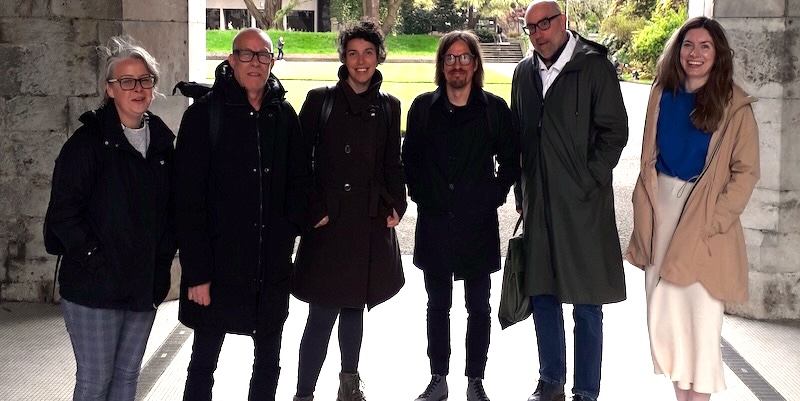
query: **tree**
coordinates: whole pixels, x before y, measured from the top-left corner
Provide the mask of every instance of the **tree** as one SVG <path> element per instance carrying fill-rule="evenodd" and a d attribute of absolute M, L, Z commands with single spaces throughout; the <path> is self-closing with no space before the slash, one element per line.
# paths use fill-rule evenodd
<path fill-rule="evenodd" d="M 569 3 L 569 8 L 570 22 L 575 24 L 578 31 L 582 33 L 595 32 L 599 29 L 600 22 L 606 19 L 612 0 L 571 0 Z"/>
<path fill-rule="evenodd" d="M 389 35 L 392 31 L 396 23 L 398 16 L 399 10 L 405 0 L 387 0 L 387 10 L 386 17 L 381 27 L 381 29 L 384 35 Z"/>
<path fill-rule="evenodd" d="M 364 19 L 369 20 L 373 22 L 378 23 L 379 20 L 380 2 L 379 0 L 363 0 Z"/>
<path fill-rule="evenodd" d="M 264 0 L 264 10 L 258 9 L 252 0 L 243 0 L 249 12 L 260 24 L 265 29 L 272 29 L 275 25 L 276 15 L 281 8 L 281 0 Z"/>

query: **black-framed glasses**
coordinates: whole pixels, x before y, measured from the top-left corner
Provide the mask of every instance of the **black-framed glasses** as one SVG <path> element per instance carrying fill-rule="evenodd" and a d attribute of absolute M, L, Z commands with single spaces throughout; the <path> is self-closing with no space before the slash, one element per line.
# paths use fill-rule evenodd
<path fill-rule="evenodd" d="M 108 83 L 118 83 L 121 89 L 128 91 L 133 90 L 138 82 L 142 89 L 152 89 L 156 85 L 157 79 L 154 75 L 149 75 L 136 79 L 127 77 L 107 80 Z"/>
<path fill-rule="evenodd" d="M 244 62 L 251 62 L 255 56 L 261 64 L 268 64 L 273 60 L 274 53 L 266 51 L 259 52 L 255 52 L 250 50 L 244 49 L 235 49 L 233 54 L 236 54 L 239 61 Z"/>
<path fill-rule="evenodd" d="M 562 15 L 561 13 L 548 17 L 547 17 L 535 23 L 528 24 L 522 27 L 523 31 L 527 35 L 531 35 L 535 33 L 537 29 L 543 31 L 548 30 L 551 26 L 551 21 L 556 18 Z"/>
<path fill-rule="evenodd" d="M 475 57 L 475 55 L 468 53 L 464 53 L 459 55 L 449 54 L 444 54 L 444 61 L 445 65 L 451 66 L 455 64 L 457 58 L 461 65 L 469 65 Z"/>

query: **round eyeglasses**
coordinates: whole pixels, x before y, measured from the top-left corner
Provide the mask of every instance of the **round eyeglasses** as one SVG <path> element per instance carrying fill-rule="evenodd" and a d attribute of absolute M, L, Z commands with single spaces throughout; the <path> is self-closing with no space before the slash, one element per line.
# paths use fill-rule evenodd
<path fill-rule="evenodd" d="M 547 17 L 537 22 L 528 24 L 522 27 L 523 32 L 527 35 L 531 35 L 535 33 L 537 29 L 541 31 L 547 31 L 551 26 L 551 21 L 556 18 L 562 15 L 561 13 L 548 17 Z"/>
<path fill-rule="evenodd" d="M 237 49 L 233 51 L 237 56 L 238 60 L 242 62 L 251 62 L 255 56 L 261 64 L 268 64 L 273 60 L 274 53 L 265 51 L 261 52 L 256 52 L 251 50 L 243 49 Z"/>
<path fill-rule="evenodd" d="M 144 77 L 136 79 L 134 78 L 120 78 L 107 80 L 108 83 L 118 83 L 121 89 L 128 91 L 133 90 L 138 82 L 142 89 L 152 89 L 156 85 L 157 79 L 154 75 L 149 75 Z"/>
<path fill-rule="evenodd" d="M 444 64 L 450 66 L 454 65 L 457 58 L 461 65 L 469 65 L 475 57 L 474 55 L 467 53 L 457 55 L 449 54 L 444 54 Z"/>

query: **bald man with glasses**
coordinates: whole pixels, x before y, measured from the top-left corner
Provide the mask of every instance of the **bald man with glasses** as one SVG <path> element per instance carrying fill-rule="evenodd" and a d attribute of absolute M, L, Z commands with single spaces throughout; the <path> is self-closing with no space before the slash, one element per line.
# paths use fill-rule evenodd
<path fill-rule="evenodd" d="M 572 304 L 574 325 L 574 375 L 572 392 L 574 401 L 595 401 L 599 395 L 603 337 L 602 305 L 622 301 L 626 296 L 619 239 L 615 219 L 612 174 L 628 138 L 627 115 L 614 68 L 607 57 L 607 49 L 568 30 L 565 16 L 556 1 L 536 0 L 526 9 L 524 30 L 533 45 L 534 53 L 519 63 L 513 75 L 511 105 L 515 126 L 519 128 L 522 166 L 520 185 L 516 188 L 517 208 L 522 214 L 524 223 L 523 240 L 527 264 L 524 273 L 526 290 L 530 297 L 538 347 L 539 367 L 538 385 L 527 401 L 564 401 L 567 366 L 563 304 Z"/>
<path fill-rule="evenodd" d="M 182 272 L 179 320 L 195 331 L 183 401 L 211 401 L 215 370 L 225 336 L 229 333 L 251 336 L 254 343 L 254 359 L 248 401 L 274 401 L 280 369 L 279 358 L 283 326 L 288 314 L 289 281 L 293 245 L 302 223 L 307 188 L 311 186 L 311 164 L 304 151 L 298 116 L 285 98 L 285 91 L 280 82 L 270 71 L 274 63 L 271 38 L 260 29 L 248 28 L 239 32 L 233 40 L 232 52 L 218 69 L 212 92 L 189 107 L 183 116 L 175 152 L 175 198 L 176 222 Z M 211 131 L 214 109 L 217 113 L 217 133 Z"/>

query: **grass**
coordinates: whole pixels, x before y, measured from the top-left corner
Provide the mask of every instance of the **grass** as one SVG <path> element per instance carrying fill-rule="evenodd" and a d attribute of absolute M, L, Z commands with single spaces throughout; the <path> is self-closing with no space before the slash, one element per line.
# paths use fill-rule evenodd
<path fill-rule="evenodd" d="M 305 54 L 336 54 L 336 39 L 339 33 L 331 32 L 295 32 L 269 30 L 268 34 L 276 42 L 278 37 L 283 36 L 286 42 L 284 50 L 286 53 Z M 389 54 L 410 56 L 427 55 L 435 55 L 438 44 L 439 37 L 427 35 L 401 35 L 386 37 L 386 46 Z M 215 52 L 230 53 L 233 37 L 239 32 L 234 30 L 206 30 L 206 47 L 208 52 Z"/>
<path fill-rule="evenodd" d="M 419 94 L 437 89 L 433 83 L 435 68 L 432 63 L 387 63 L 378 67 L 384 77 L 383 90 L 397 97 L 401 102 L 401 130 L 405 132 L 407 111 L 413 101 Z M 287 99 L 295 108 L 299 112 L 309 90 L 317 87 L 335 84 L 337 80 L 336 76 L 340 63 L 336 62 L 277 62 L 272 72 L 278 76 L 287 91 Z M 511 77 L 488 69 L 485 72 L 485 82 L 484 89 L 501 97 L 510 103 L 510 91 Z M 208 61 L 206 65 L 207 81 L 212 83 L 214 70 L 219 61 Z"/>

